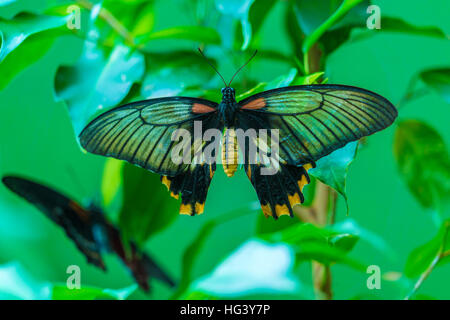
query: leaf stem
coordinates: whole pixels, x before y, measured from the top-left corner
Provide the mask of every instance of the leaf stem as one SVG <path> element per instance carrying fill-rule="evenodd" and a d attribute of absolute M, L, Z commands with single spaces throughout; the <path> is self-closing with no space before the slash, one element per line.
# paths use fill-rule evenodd
<path fill-rule="evenodd" d="M 303 43 L 302 48 L 305 55 L 309 50 L 320 38 L 324 33 L 344 16 L 355 6 L 363 0 L 344 0 L 335 12 L 324 22 L 307 37 Z"/>
<path fill-rule="evenodd" d="M 303 64 L 305 76 L 309 75 L 310 74 L 309 67 L 309 51 L 307 52 L 305 52 L 303 58 Z"/>
<path fill-rule="evenodd" d="M 449 233 L 450 225 L 447 225 L 445 231 L 439 250 L 435 257 L 428 267 L 421 275 L 418 280 L 415 284 L 412 290 L 405 298 L 405 300 L 409 300 L 419 289 L 422 285 L 423 283 L 431 273 L 439 262 L 445 257 L 449 255 L 450 255 L 450 250 L 444 251 L 446 245 L 448 233 Z"/>

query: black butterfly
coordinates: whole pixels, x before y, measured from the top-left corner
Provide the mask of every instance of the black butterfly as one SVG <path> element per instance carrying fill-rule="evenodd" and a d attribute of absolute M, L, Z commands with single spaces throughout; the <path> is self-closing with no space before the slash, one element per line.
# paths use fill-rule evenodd
<path fill-rule="evenodd" d="M 253 164 L 248 158 L 244 159 L 244 168 L 259 197 L 264 215 L 276 218 L 284 214 L 293 216 L 292 206 L 303 202 L 302 188 L 309 183 L 308 169 L 314 167 L 316 161 L 348 143 L 382 130 L 392 124 L 397 115 L 397 110 L 387 99 L 370 91 L 355 87 L 342 85 L 306 85 L 285 87 L 261 92 L 236 103 L 234 89 L 230 87 L 231 81 L 243 66 L 235 74 L 228 85 L 224 82 L 226 87 L 222 89 L 222 101 L 218 103 L 203 99 L 186 97 L 166 97 L 135 102 L 114 108 L 102 114 L 90 122 L 80 134 L 81 145 L 91 153 L 122 159 L 161 175 L 162 182 L 167 186 L 172 196 L 177 197 L 181 194 L 182 201 L 180 213 L 193 215 L 202 213 L 209 186 L 216 168 L 215 164 L 204 161 L 176 164 L 169 155 L 174 147 L 172 136 L 179 129 L 184 129 L 194 135 L 194 121 L 200 121 L 204 131 L 213 128 L 223 131 L 222 154 L 224 169 L 228 176 L 232 176 L 237 168 L 237 156 L 236 129 L 279 129 L 279 166 L 276 175 L 261 175 L 261 169 L 268 165 L 262 161 Z M 247 156 L 249 148 L 254 147 L 260 152 L 265 147 L 256 138 L 243 145 L 238 145 Z M 213 141 L 198 143 L 192 139 L 190 143 L 195 154 L 202 153 Z"/>
<path fill-rule="evenodd" d="M 85 209 L 76 202 L 56 191 L 39 183 L 16 176 L 4 176 L 2 180 L 5 186 L 35 206 L 57 224 L 63 228 L 69 238 L 73 240 L 77 247 L 85 256 L 88 262 L 106 271 L 106 268 L 101 255 L 103 251 L 114 252 L 129 269 L 141 289 L 148 292 L 149 288 L 148 281 L 152 276 L 174 287 L 174 282 L 158 264 L 144 252 L 140 251 L 134 242 L 124 243 L 118 229 L 105 219 L 104 214 L 96 207 Z"/>

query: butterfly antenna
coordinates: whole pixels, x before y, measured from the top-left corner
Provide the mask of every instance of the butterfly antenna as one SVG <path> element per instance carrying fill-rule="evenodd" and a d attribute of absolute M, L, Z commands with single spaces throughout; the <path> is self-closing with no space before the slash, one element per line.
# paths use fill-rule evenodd
<path fill-rule="evenodd" d="M 203 57 L 206 61 L 214 70 L 220 77 L 224 83 L 225 85 L 226 86 L 227 86 L 226 82 L 223 77 L 214 66 L 208 59 L 200 48 L 198 48 L 198 50 Z"/>
<path fill-rule="evenodd" d="M 257 53 L 257 50 L 255 50 L 255 52 L 253 54 L 246 63 L 241 66 L 235 73 L 231 79 L 228 85 L 228 87 L 230 86 L 233 80 L 238 73 L 253 59 Z"/>

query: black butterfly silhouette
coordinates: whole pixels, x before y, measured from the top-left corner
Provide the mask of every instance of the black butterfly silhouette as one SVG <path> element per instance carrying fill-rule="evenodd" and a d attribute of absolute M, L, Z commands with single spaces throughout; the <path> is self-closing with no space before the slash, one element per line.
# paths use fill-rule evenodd
<path fill-rule="evenodd" d="M 128 268 L 141 289 L 149 292 L 149 279 L 153 277 L 165 282 L 170 286 L 175 286 L 174 282 L 167 274 L 150 256 L 138 249 L 137 245 L 133 241 L 123 242 L 119 229 L 107 221 L 102 211 L 94 206 L 90 208 L 84 208 L 68 197 L 42 184 L 21 177 L 8 175 L 1 178 L 4 185 L 14 192 L 35 206 L 54 222 L 63 228 L 69 238 L 73 240 L 77 247 L 85 256 L 88 262 L 106 271 L 106 267 L 101 255 L 105 251 L 115 253 Z"/>

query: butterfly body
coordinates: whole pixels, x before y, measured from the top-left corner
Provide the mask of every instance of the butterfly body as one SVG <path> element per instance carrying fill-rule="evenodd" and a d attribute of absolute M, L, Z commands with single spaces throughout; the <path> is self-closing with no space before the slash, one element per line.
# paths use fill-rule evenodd
<path fill-rule="evenodd" d="M 222 89 L 222 101 L 218 106 L 218 110 L 222 121 L 225 127 L 234 127 L 235 123 L 236 112 L 240 108 L 236 101 L 235 96 L 235 90 L 230 87 L 226 87 Z"/>

